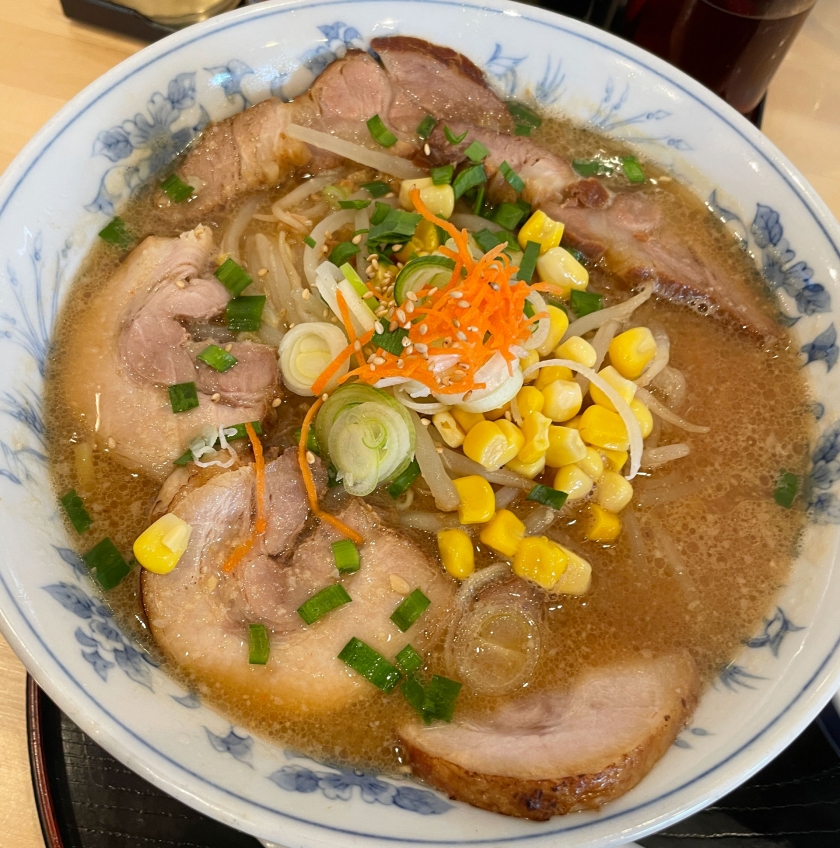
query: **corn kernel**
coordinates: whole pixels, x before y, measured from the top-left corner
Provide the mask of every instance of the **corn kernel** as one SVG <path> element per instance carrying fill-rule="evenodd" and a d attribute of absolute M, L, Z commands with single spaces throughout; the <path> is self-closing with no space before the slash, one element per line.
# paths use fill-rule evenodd
<path fill-rule="evenodd" d="M 636 380 L 641 375 L 648 364 L 654 357 L 657 351 L 657 345 L 650 330 L 645 327 L 635 327 L 616 336 L 610 344 L 609 351 L 610 361 L 622 376 L 630 380 Z"/>
<path fill-rule="evenodd" d="M 466 435 L 476 424 L 485 420 L 483 413 L 472 412 L 456 407 L 452 407 L 451 413 Z"/>
<path fill-rule="evenodd" d="M 462 525 L 484 523 L 490 520 L 495 512 L 495 498 L 493 489 L 486 479 L 478 475 L 472 475 L 452 480 L 460 498 L 459 515 L 459 520 Z"/>
<path fill-rule="evenodd" d="M 629 404 L 634 398 L 637 388 L 636 384 L 622 377 L 612 365 L 599 370 L 598 375 L 619 394 L 624 401 Z M 599 387 L 592 383 L 590 387 L 590 394 L 593 402 L 615 412 L 615 407 L 613 403 Z"/>
<path fill-rule="evenodd" d="M 553 305 L 548 305 L 547 310 L 549 317 L 549 331 L 544 341 L 536 348 L 539 355 L 544 357 L 548 356 L 559 343 L 569 326 L 569 319 L 565 311 L 558 307 Z"/>
<path fill-rule="evenodd" d="M 559 246 L 551 249 L 539 257 L 537 264 L 537 270 L 541 280 L 545 281 L 569 291 L 573 289 L 582 291 L 587 289 L 589 277 L 587 269 L 565 249 Z"/>
<path fill-rule="evenodd" d="M 580 435 L 585 442 L 596 447 L 614 450 L 627 450 L 629 446 L 629 438 L 626 426 L 618 414 L 594 403 L 583 412 L 580 425 Z"/>
<path fill-rule="evenodd" d="M 543 414 L 557 422 L 565 421 L 576 416 L 582 406 L 582 392 L 579 384 L 571 380 L 556 380 L 541 390 L 544 399 Z"/>
<path fill-rule="evenodd" d="M 519 460 L 525 463 L 531 463 L 544 456 L 549 446 L 549 430 L 551 423 L 550 419 L 538 412 L 532 412 L 523 418 L 521 427 L 525 441 L 517 456 Z"/>
<path fill-rule="evenodd" d="M 567 339 L 554 350 L 553 355 L 558 358 L 568 359 L 590 368 L 594 366 L 597 360 L 597 353 L 591 344 L 580 336 L 573 336 Z"/>
<path fill-rule="evenodd" d="M 537 242 L 540 246 L 540 255 L 544 255 L 549 250 L 558 246 L 562 238 L 564 230 L 564 224 L 550 219 L 542 210 L 535 211 L 521 228 L 518 235 L 518 241 L 523 250 L 529 241 Z"/>
<path fill-rule="evenodd" d="M 505 417 L 505 413 L 510 412 L 510 401 L 502 406 L 496 409 L 485 412 L 484 415 L 487 420 L 493 421 L 497 421 L 500 419 Z"/>
<path fill-rule="evenodd" d="M 577 461 L 577 465 L 593 480 L 597 482 L 604 473 L 604 461 L 599 453 L 595 448 L 587 447 L 585 457 Z"/>
<path fill-rule="evenodd" d="M 525 437 L 521 429 L 516 425 L 505 419 L 500 419 L 496 423 L 505 436 L 508 446 L 507 450 L 503 453 L 499 463 L 505 465 L 516 457 L 523 446 L 525 441 Z"/>
<path fill-rule="evenodd" d="M 535 583 L 545 589 L 552 589 L 560 579 L 567 568 L 568 558 L 564 550 L 557 544 L 545 537 L 525 537 L 514 556 L 513 565 L 513 571 L 517 576 Z"/>
<path fill-rule="evenodd" d="M 598 451 L 612 471 L 619 473 L 624 467 L 628 459 L 629 455 L 628 451 L 624 450 L 612 450 L 599 447 Z"/>
<path fill-rule="evenodd" d="M 568 559 L 567 567 L 560 579 L 551 590 L 556 593 L 579 595 L 584 594 L 590 588 L 592 568 L 589 562 L 571 551 L 567 548 L 560 546 L 566 554 Z"/>
<path fill-rule="evenodd" d="M 557 468 L 578 462 L 586 456 L 586 447 L 578 430 L 564 426 L 550 426 L 548 435 L 549 446 L 546 452 L 546 461 L 549 466 Z"/>
<path fill-rule="evenodd" d="M 433 214 L 443 219 L 447 219 L 453 214 L 455 201 L 453 185 L 446 184 L 437 186 L 425 187 L 420 189 L 420 197 L 421 201 L 429 210 Z"/>
<path fill-rule="evenodd" d="M 146 569 L 155 573 L 166 574 L 173 570 L 188 546 L 192 528 L 188 523 L 172 513 L 167 513 L 152 524 L 134 541 L 133 550 L 137 561 Z"/>
<path fill-rule="evenodd" d="M 647 406 L 638 399 L 633 399 L 629 405 L 639 425 L 643 439 L 646 439 L 651 433 L 653 429 L 653 417 Z"/>
<path fill-rule="evenodd" d="M 577 415 L 563 423 L 563 426 L 574 429 L 579 430 L 580 428 L 581 415 Z"/>
<path fill-rule="evenodd" d="M 568 502 L 579 500 L 586 497 L 592 489 L 594 482 L 578 465 L 573 464 L 559 468 L 555 477 L 553 487 L 558 490 L 566 493 Z"/>
<path fill-rule="evenodd" d="M 521 370 L 524 372 L 539 361 L 539 355 L 536 350 L 530 350 L 527 355 L 519 359 Z M 538 371 L 525 378 L 525 382 L 531 382 L 535 380 L 542 371 Z"/>
<path fill-rule="evenodd" d="M 424 219 L 418 225 L 413 236 L 396 255 L 397 259 L 402 262 L 408 262 L 414 255 L 421 256 L 428 255 L 437 249 L 440 245 L 438 234 L 433 223 Z M 387 271 L 387 267 L 381 265 L 374 280 L 379 286 L 387 285 L 384 276 Z"/>
<path fill-rule="evenodd" d="M 457 579 L 463 580 L 470 576 L 475 570 L 475 561 L 473 541 L 465 531 L 458 529 L 446 529 L 438 532 L 437 537 L 438 548 L 443 565 L 448 574 Z"/>
<path fill-rule="evenodd" d="M 525 463 L 516 458 L 509 461 L 505 467 L 513 472 L 529 479 L 533 479 L 540 474 L 545 469 L 546 463 L 545 455 L 541 455 L 536 461 L 529 463 Z"/>
<path fill-rule="evenodd" d="M 525 386 L 516 394 L 516 402 L 520 416 L 524 419 L 528 415 L 534 412 L 541 412 L 544 404 L 544 397 L 541 391 L 533 386 Z"/>
<path fill-rule="evenodd" d="M 432 422 L 443 440 L 449 447 L 454 448 L 460 447 L 464 443 L 465 434 L 451 413 L 447 411 L 437 413 L 432 416 Z"/>
<path fill-rule="evenodd" d="M 525 525 L 515 514 L 508 510 L 502 509 L 497 511 L 494 517 L 481 529 L 480 536 L 481 542 L 507 558 L 513 557 L 518 549 L 525 535 Z"/>
<path fill-rule="evenodd" d="M 608 542 L 614 541 L 621 532 L 621 520 L 617 515 L 604 509 L 597 504 L 591 502 L 588 506 L 589 514 L 585 534 L 586 538 L 593 541 Z"/>
<path fill-rule="evenodd" d="M 551 383 L 557 380 L 572 380 L 574 375 L 571 369 L 561 366 L 547 366 L 540 369 L 537 373 L 536 380 L 534 386 L 541 391 Z"/>
<path fill-rule="evenodd" d="M 618 473 L 611 471 L 606 471 L 598 483 L 595 495 L 595 500 L 597 504 L 613 513 L 619 513 L 631 502 L 633 495 L 633 488 L 630 482 Z"/>
<path fill-rule="evenodd" d="M 484 420 L 471 428 L 466 435 L 462 448 L 465 454 L 488 470 L 497 470 L 501 465 L 501 460 L 508 450 L 508 441 L 498 423 Z"/>
<path fill-rule="evenodd" d="M 416 188 L 422 191 L 423 189 L 433 187 L 434 183 L 431 177 L 407 179 L 402 182 L 400 189 L 399 198 L 400 205 L 405 209 L 410 211 L 414 211 L 414 205 L 410 195 L 412 190 Z"/>

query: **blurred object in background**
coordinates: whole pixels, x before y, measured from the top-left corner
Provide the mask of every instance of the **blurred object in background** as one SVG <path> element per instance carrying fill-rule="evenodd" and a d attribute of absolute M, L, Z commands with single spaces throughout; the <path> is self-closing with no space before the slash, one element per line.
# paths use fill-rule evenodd
<path fill-rule="evenodd" d="M 764 96 L 769 83 L 817 0 L 602 0 L 595 0 L 591 21 L 608 28 L 674 64 L 714 91 L 744 115 L 748 115 L 755 110 Z"/>
<path fill-rule="evenodd" d="M 171 27 L 181 27 L 204 20 L 210 17 L 233 8 L 239 5 L 240 0 L 114 0 L 118 5 L 130 8 L 156 23 Z"/>
<path fill-rule="evenodd" d="M 598 4 L 598 0 L 525 0 L 525 2 L 532 2 L 541 7 L 572 17 L 584 20 L 589 20 L 595 8 Z"/>

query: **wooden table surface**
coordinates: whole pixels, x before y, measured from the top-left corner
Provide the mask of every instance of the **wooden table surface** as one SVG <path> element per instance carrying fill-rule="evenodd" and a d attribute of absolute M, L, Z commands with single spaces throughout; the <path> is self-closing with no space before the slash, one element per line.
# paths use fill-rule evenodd
<path fill-rule="evenodd" d="M 74 95 L 113 66 L 143 47 L 142 43 L 70 21 L 63 16 L 57 0 L 0 0 L 0 30 L 4 35 L 0 61 L 0 169 L 1 173 L 40 126 Z M 764 132 L 786 153 L 821 195 L 836 216 L 840 217 L 840 4 L 835 0 L 820 0 L 772 84 L 764 120 Z M 44 848 L 35 807 L 26 744 L 25 701 L 25 670 L 0 636 L 0 848 Z"/>

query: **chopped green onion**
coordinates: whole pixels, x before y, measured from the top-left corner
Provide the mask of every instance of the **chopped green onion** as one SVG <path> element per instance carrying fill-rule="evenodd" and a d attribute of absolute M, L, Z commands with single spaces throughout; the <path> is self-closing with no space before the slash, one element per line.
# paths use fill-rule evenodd
<path fill-rule="evenodd" d="M 644 183 L 646 180 L 646 176 L 642 167 L 635 156 L 630 156 L 621 158 L 623 171 L 628 180 L 632 183 Z"/>
<path fill-rule="evenodd" d="M 382 691 L 389 694 L 399 681 L 401 676 L 399 670 L 375 650 L 354 636 L 344 647 L 337 657 Z"/>
<path fill-rule="evenodd" d="M 244 423 L 233 425 L 224 426 L 224 431 L 226 435 L 226 440 L 229 442 L 242 439 L 248 436 Z M 256 435 L 262 435 L 262 427 L 259 421 L 253 421 L 249 422 Z M 218 438 L 214 444 L 214 448 L 220 447 L 220 441 Z"/>
<path fill-rule="evenodd" d="M 464 152 L 465 156 L 470 159 L 473 163 L 478 164 L 482 162 L 489 154 L 489 150 L 480 142 L 474 139 Z"/>
<path fill-rule="evenodd" d="M 118 585 L 132 570 L 110 538 L 106 537 L 81 557 L 90 572 L 102 588 L 107 591 Z"/>
<path fill-rule="evenodd" d="M 389 618 L 402 632 L 406 632 L 428 607 L 431 602 L 423 593 L 418 587 L 403 600 Z"/>
<path fill-rule="evenodd" d="M 526 214 L 524 210 L 517 205 L 502 202 L 493 214 L 491 220 L 508 230 L 513 230 L 524 216 Z"/>
<path fill-rule="evenodd" d="M 461 135 L 457 136 L 450 130 L 448 126 L 444 126 L 444 133 L 447 140 L 450 144 L 455 145 L 460 144 L 466 137 L 468 130 L 465 130 Z"/>
<path fill-rule="evenodd" d="M 520 102 L 514 101 L 508 101 L 506 105 L 509 112 L 518 125 L 525 125 L 534 128 L 539 128 L 543 122 L 541 117 L 531 109 Z"/>
<path fill-rule="evenodd" d="M 396 477 L 387 490 L 390 496 L 395 499 L 405 493 L 412 484 L 420 475 L 420 469 L 417 460 L 413 459 L 403 472 Z"/>
<path fill-rule="evenodd" d="M 265 665 L 268 660 L 270 652 L 270 642 L 266 626 L 263 624 L 249 624 L 249 663 L 256 665 Z"/>
<path fill-rule="evenodd" d="M 174 173 L 160 183 L 160 187 L 174 203 L 179 203 L 184 202 L 192 196 L 194 188 L 188 185 Z"/>
<path fill-rule="evenodd" d="M 408 330 L 402 328 L 398 328 L 391 332 L 386 330 L 383 334 L 375 333 L 371 340 L 373 345 L 397 356 L 401 355 L 404 349 L 402 343 L 402 339 L 408 336 Z"/>
<path fill-rule="evenodd" d="M 310 236 L 306 236 L 303 240 L 304 244 L 313 249 L 315 248 L 317 244 L 315 240 Z"/>
<path fill-rule="evenodd" d="M 533 501 L 556 510 L 560 510 L 567 499 L 568 494 L 564 492 L 541 484 L 536 484 L 527 496 L 527 500 Z"/>
<path fill-rule="evenodd" d="M 370 223 L 374 226 L 380 224 L 387 218 L 388 214 L 392 211 L 392 207 L 388 204 L 376 201 L 374 211 L 371 216 Z"/>
<path fill-rule="evenodd" d="M 522 124 L 516 124 L 514 131 L 515 136 L 523 136 L 528 137 L 531 135 L 533 127 Z"/>
<path fill-rule="evenodd" d="M 426 723 L 431 723 L 431 719 L 427 720 L 424 711 L 425 696 L 425 691 L 421 683 L 414 677 L 410 677 L 402 683 L 400 690 L 406 700 L 411 706 Z"/>
<path fill-rule="evenodd" d="M 485 254 L 498 245 L 500 241 L 497 237 L 496 233 L 485 228 L 472 234 L 476 243 Z"/>
<path fill-rule="evenodd" d="M 229 301 L 226 308 L 226 321 L 229 329 L 236 332 L 245 331 L 257 332 L 261 325 L 261 318 L 266 299 L 266 295 L 237 296 Z"/>
<path fill-rule="evenodd" d="M 239 264 L 229 257 L 228 257 L 220 267 L 214 272 L 216 277 L 225 287 L 233 297 L 237 296 L 252 283 L 252 278 Z"/>
<path fill-rule="evenodd" d="M 444 245 L 450 237 L 446 230 L 438 225 L 434 225 L 435 229 L 438 239 L 439 244 Z"/>
<path fill-rule="evenodd" d="M 434 675 L 429 683 L 425 688 L 425 695 L 423 707 L 424 718 L 431 720 L 436 719 L 447 722 L 451 722 L 454 712 L 455 703 L 463 684 L 439 675 Z"/>
<path fill-rule="evenodd" d="M 454 167 L 451 163 L 443 166 L 432 168 L 429 173 L 433 181 L 434 185 L 442 185 L 451 183 L 454 172 Z"/>
<path fill-rule="evenodd" d="M 601 175 L 611 175 L 613 170 L 612 164 L 599 159 L 583 160 L 585 159 L 575 159 L 572 163 L 574 170 L 580 175 L 584 177 L 591 177 Z"/>
<path fill-rule="evenodd" d="M 487 178 L 483 165 L 478 164 L 470 166 L 460 172 L 455 178 L 453 184 L 454 195 L 456 200 L 462 196 L 465 192 L 474 187 L 486 182 Z"/>
<path fill-rule="evenodd" d="M 312 596 L 296 610 L 307 625 L 311 625 L 328 613 L 348 603 L 352 600 L 343 585 L 339 583 L 335 583 Z"/>
<path fill-rule="evenodd" d="M 92 519 L 87 511 L 81 498 L 78 494 L 75 489 L 71 489 L 65 495 L 61 497 L 60 501 L 68 517 L 75 529 L 77 533 L 82 534 L 88 530 L 92 523 Z"/>
<path fill-rule="evenodd" d="M 564 246 L 564 249 L 576 259 L 580 264 L 584 265 L 588 263 L 587 257 L 580 251 L 572 247 Z"/>
<path fill-rule="evenodd" d="M 531 301 L 526 300 L 523 307 L 523 311 L 527 318 L 533 318 L 536 313 L 534 306 L 529 302 Z"/>
<path fill-rule="evenodd" d="M 476 215 L 480 215 L 483 211 L 486 193 L 486 186 L 483 184 L 476 189 L 472 212 Z"/>
<path fill-rule="evenodd" d="M 322 194 L 332 209 L 338 209 L 339 202 L 348 198 L 350 191 L 349 187 L 330 184 L 322 189 Z"/>
<path fill-rule="evenodd" d="M 332 250 L 329 256 L 329 261 L 338 266 L 345 264 L 350 258 L 360 252 L 360 247 L 352 242 L 344 241 L 346 242 L 339 242 Z"/>
<path fill-rule="evenodd" d="M 320 445 L 313 428 L 310 428 L 307 435 L 306 448 L 314 454 L 320 457 L 321 453 Z M 294 431 L 293 435 L 296 444 L 299 443 L 302 433 L 302 428 L 298 428 Z"/>
<path fill-rule="evenodd" d="M 171 406 L 173 413 L 181 413 L 190 410 L 199 406 L 196 385 L 193 381 L 188 383 L 175 384 L 168 387 L 168 392 Z"/>
<path fill-rule="evenodd" d="M 122 218 L 116 216 L 97 234 L 107 243 L 123 248 L 128 248 L 134 240 L 125 223 Z"/>
<path fill-rule="evenodd" d="M 799 481 L 797 476 L 790 472 L 782 471 L 778 480 L 774 495 L 775 502 L 785 508 L 791 508 L 799 487 Z"/>
<path fill-rule="evenodd" d="M 348 574 L 357 572 L 360 568 L 360 554 L 353 540 L 345 539 L 332 543 L 331 548 L 333 553 L 335 565 L 340 574 Z"/>
<path fill-rule="evenodd" d="M 530 284 L 532 279 L 540 253 L 540 245 L 538 242 L 528 241 L 525 248 L 522 258 L 520 262 L 519 271 L 516 278 Z"/>
<path fill-rule="evenodd" d="M 399 209 L 392 209 L 384 204 L 388 210 L 386 216 L 379 222 L 375 224 L 372 217 L 371 221 L 372 225 L 368 237 L 368 242 L 382 244 L 403 243 L 413 236 L 422 216 L 416 213 L 412 213 Z"/>
<path fill-rule="evenodd" d="M 423 664 L 423 660 L 420 654 L 414 649 L 412 645 L 408 644 L 401 650 L 397 653 L 395 659 L 398 666 L 406 675 L 412 675 L 421 668 Z"/>
<path fill-rule="evenodd" d="M 363 183 L 360 187 L 365 190 L 374 198 L 382 197 L 392 191 L 389 185 L 382 181 L 371 181 L 373 182 Z"/>
<path fill-rule="evenodd" d="M 430 115 L 426 115 L 416 129 L 416 133 L 421 139 L 426 140 L 431 134 L 437 122 L 435 118 Z"/>
<path fill-rule="evenodd" d="M 506 161 L 503 161 L 499 167 L 499 170 L 509 185 L 513 187 L 515 191 L 520 192 L 524 190 L 525 184 L 521 178 Z"/>
<path fill-rule="evenodd" d="M 532 208 L 530 204 L 526 201 L 520 198 L 520 199 L 516 201 L 515 205 L 520 208 L 523 212 L 525 216 L 530 216 Z"/>
<path fill-rule="evenodd" d="M 339 200 L 339 207 L 342 209 L 362 209 L 367 208 L 372 201 L 364 199 L 352 199 L 350 200 Z"/>
<path fill-rule="evenodd" d="M 235 365 L 239 361 L 231 353 L 213 344 L 209 344 L 203 351 L 197 355 L 197 358 L 215 370 L 222 373 L 225 372 Z"/>
<path fill-rule="evenodd" d="M 603 296 L 593 292 L 583 291 L 572 289 L 570 297 L 570 306 L 578 318 L 603 309 Z"/>
<path fill-rule="evenodd" d="M 385 147 L 391 147 L 396 143 L 397 138 L 386 126 L 378 114 L 371 117 L 366 123 L 372 137 L 380 144 Z"/>

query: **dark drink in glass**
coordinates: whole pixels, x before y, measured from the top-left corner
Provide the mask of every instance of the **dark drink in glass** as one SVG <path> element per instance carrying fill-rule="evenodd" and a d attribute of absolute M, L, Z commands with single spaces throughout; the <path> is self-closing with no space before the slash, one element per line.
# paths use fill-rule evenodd
<path fill-rule="evenodd" d="M 751 113 L 759 104 L 771 79 L 817 0 L 629 0 L 624 11 L 622 34 L 637 44 L 666 59 L 706 85 L 743 114 Z"/>

